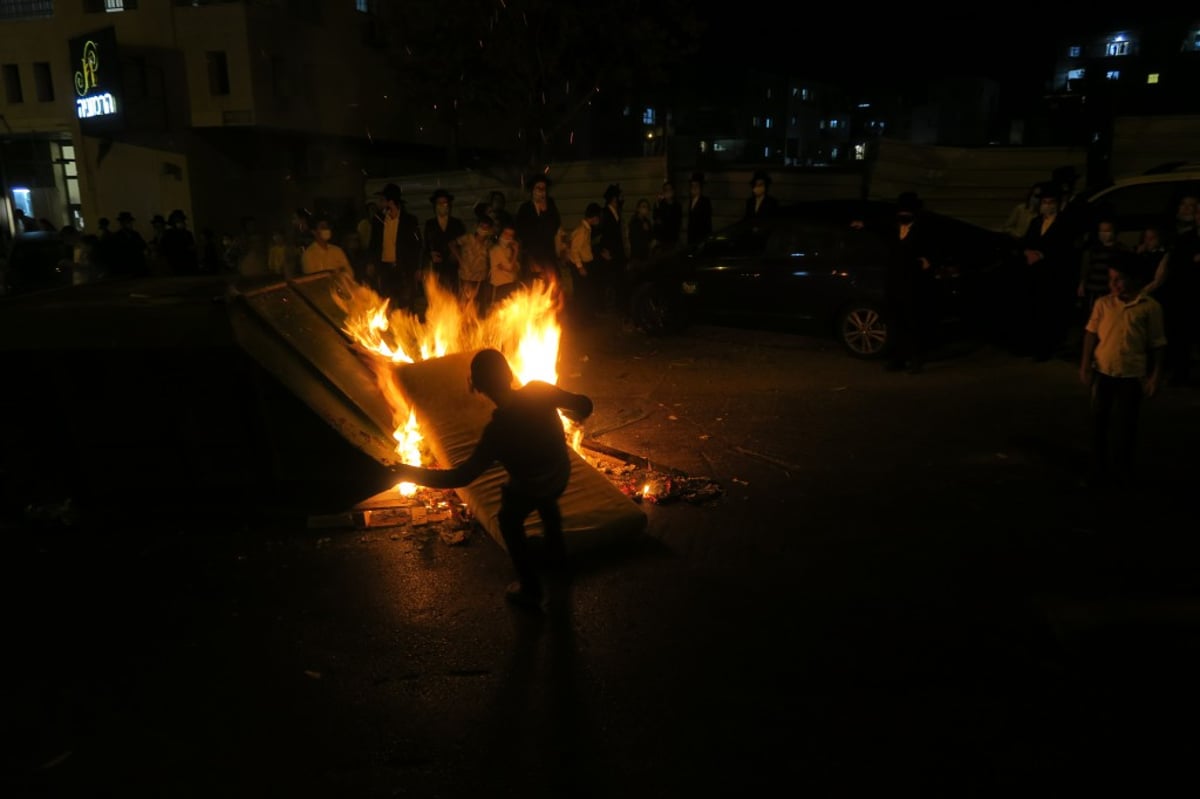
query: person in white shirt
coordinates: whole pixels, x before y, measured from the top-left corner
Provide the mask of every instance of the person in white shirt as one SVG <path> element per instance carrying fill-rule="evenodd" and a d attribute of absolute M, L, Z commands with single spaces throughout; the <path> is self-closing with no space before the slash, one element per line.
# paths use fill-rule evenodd
<path fill-rule="evenodd" d="M 304 275 L 324 271 L 333 271 L 336 277 L 353 280 L 353 271 L 345 251 L 338 245 L 332 243 L 332 229 L 327 218 L 320 218 L 312 230 L 314 243 L 302 250 L 301 271 Z"/>

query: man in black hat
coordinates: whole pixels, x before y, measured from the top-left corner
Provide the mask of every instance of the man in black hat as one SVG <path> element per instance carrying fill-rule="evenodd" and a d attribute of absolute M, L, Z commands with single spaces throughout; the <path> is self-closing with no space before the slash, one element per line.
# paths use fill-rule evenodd
<path fill-rule="evenodd" d="M 417 276 L 422 246 L 418 219 L 405 211 L 400 187 L 393 183 L 388 183 L 377 194 L 383 201 L 379 214 L 371 218 L 370 235 L 366 259 L 366 281 L 381 297 L 390 301 L 392 309 L 414 311 L 417 288 Z"/>
<path fill-rule="evenodd" d="M 467 234 L 467 229 L 462 220 L 452 214 L 452 207 L 454 196 L 448 191 L 439 187 L 430 197 L 430 202 L 434 208 L 434 216 L 426 221 L 424 231 L 425 255 L 425 263 L 436 275 L 439 285 L 450 294 L 457 295 L 459 287 L 459 270 L 460 258 L 459 239 Z"/>
<path fill-rule="evenodd" d="M 769 194 L 770 185 L 772 181 L 770 176 L 767 172 L 760 170 L 754 173 L 750 181 L 751 195 L 745 202 L 744 219 L 762 219 L 773 215 L 778 207 L 778 202 L 775 197 Z"/>
<path fill-rule="evenodd" d="M 168 217 L 168 228 L 164 231 L 162 239 L 162 253 L 169 275 L 192 275 L 198 272 L 198 256 L 194 236 L 186 226 L 187 216 L 181 209 L 175 209 Z"/>
<path fill-rule="evenodd" d="M 143 277 L 148 274 L 147 261 L 148 246 L 142 236 L 133 226 L 135 219 L 129 211 L 122 211 L 117 215 L 118 229 L 111 237 L 110 250 L 112 257 L 109 274 L 136 277 Z"/>
<path fill-rule="evenodd" d="M 691 246 L 705 239 L 711 234 L 713 229 L 711 200 L 703 193 L 704 189 L 705 177 L 702 172 L 694 172 L 691 177 L 689 187 L 689 200 L 687 230 L 687 244 Z"/>

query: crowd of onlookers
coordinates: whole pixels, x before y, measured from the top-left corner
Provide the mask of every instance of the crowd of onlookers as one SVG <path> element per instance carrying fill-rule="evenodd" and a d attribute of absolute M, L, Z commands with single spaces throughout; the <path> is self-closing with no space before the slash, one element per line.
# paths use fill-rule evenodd
<path fill-rule="evenodd" d="M 1122 231 L 1114 211 L 1102 203 L 1088 204 L 1074 195 L 1074 171 L 1057 171 L 1051 180 L 1031 186 L 1026 201 L 1014 209 L 1004 230 L 1020 242 L 1028 258 L 1033 322 L 1028 347 L 1038 359 L 1045 359 L 1064 347 L 1075 345 L 1098 300 L 1114 293 L 1111 270 L 1116 266 L 1129 270 L 1140 287 L 1139 294 L 1152 298 L 1161 306 L 1167 340 L 1163 368 L 1168 380 L 1176 385 L 1192 383 L 1196 376 L 1192 374 L 1200 337 L 1195 326 L 1200 314 L 1200 199 L 1195 192 L 1185 191 L 1175 198 L 1174 208 L 1164 208 L 1161 219 L 1136 230 Z M 1123 243 L 1122 234 L 1136 234 L 1136 244 Z"/>

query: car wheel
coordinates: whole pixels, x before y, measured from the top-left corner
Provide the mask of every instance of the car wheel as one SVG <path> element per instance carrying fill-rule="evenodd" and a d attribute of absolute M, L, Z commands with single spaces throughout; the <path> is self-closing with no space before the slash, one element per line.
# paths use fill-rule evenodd
<path fill-rule="evenodd" d="M 837 330 L 838 339 L 846 350 L 855 357 L 867 359 L 883 357 L 887 349 L 888 341 L 887 324 L 882 312 L 878 307 L 869 303 L 856 303 L 843 311 L 839 316 Z"/>
<path fill-rule="evenodd" d="M 664 335 L 682 330 L 685 325 L 678 298 L 668 298 L 661 288 L 651 283 L 644 283 L 635 289 L 631 301 L 631 314 L 634 325 L 648 335 L 655 336 Z"/>

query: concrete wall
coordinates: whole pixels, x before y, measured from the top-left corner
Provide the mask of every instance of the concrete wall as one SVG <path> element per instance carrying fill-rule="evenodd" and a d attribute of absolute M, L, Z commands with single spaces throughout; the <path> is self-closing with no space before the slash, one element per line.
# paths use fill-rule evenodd
<path fill-rule="evenodd" d="M 1055 167 L 1073 166 L 1080 175 L 1086 174 L 1087 153 L 1085 148 L 1055 147 L 1003 147 L 971 148 L 918 145 L 896 140 L 882 139 L 869 179 L 868 196 L 873 199 L 894 199 L 903 191 L 916 191 L 927 209 L 965 220 L 998 231 L 1014 206 L 1025 199 L 1030 185 L 1039 181 L 1049 180 Z M 1082 178 L 1076 189 L 1084 189 Z"/>
<path fill-rule="evenodd" d="M 1119 117 L 1114 122 L 1110 167 L 1114 179 L 1140 174 L 1160 164 L 1177 161 L 1200 163 L 1200 115 L 1183 116 Z"/>

